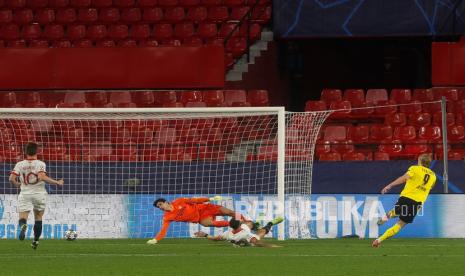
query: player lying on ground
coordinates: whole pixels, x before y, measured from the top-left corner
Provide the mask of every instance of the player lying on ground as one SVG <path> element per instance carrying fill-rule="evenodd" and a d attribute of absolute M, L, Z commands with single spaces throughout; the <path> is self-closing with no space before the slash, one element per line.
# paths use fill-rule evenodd
<path fill-rule="evenodd" d="M 393 226 L 385 231 L 384 235 L 373 241 L 372 246 L 378 248 L 383 241 L 395 235 L 407 224 L 413 222 L 414 218 L 426 200 L 436 181 L 436 176 L 434 172 L 429 169 L 432 160 L 430 154 L 421 154 L 418 159 L 418 165 L 411 166 L 405 174 L 392 182 L 384 188 L 381 192 L 383 194 L 387 193 L 392 187 L 405 183 L 406 183 L 394 208 L 391 210 L 378 221 L 378 225 L 382 225 L 391 218 L 399 216 L 398 222 Z"/>
<path fill-rule="evenodd" d="M 245 220 L 243 216 L 229 209 L 219 205 L 211 204 L 205 202 L 214 201 L 220 201 L 222 196 L 216 196 L 211 198 L 178 198 L 171 202 L 171 203 L 162 198 L 157 199 L 153 204 L 153 206 L 165 212 L 163 219 L 163 224 L 161 229 L 154 239 L 147 241 L 148 244 L 155 244 L 164 238 L 171 222 L 173 221 L 182 222 L 198 223 L 204 226 L 211 227 L 226 227 L 229 225 L 228 221 L 215 220 L 215 216 L 228 216 L 237 218 L 239 220 Z"/>
<path fill-rule="evenodd" d="M 280 246 L 263 242 L 261 239 L 270 231 L 271 227 L 282 222 L 284 219 L 281 217 L 279 217 L 267 223 L 264 227 L 257 230 L 255 235 L 251 232 L 253 228 L 254 230 L 255 226 L 251 221 L 242 222 L 233 218 L 229 221 L 229 225 L 232 229 L 229 230 L 220 235 L 216 236 L 211 236 L 204 232 L 200 231 L 195 233 L 195 237 L 204 237 L 210 240 L 215 241 L 229 241 L 234 244 L 240 246 L 247 246 L 249 245 L 261 247 L 280 247 Z"/>

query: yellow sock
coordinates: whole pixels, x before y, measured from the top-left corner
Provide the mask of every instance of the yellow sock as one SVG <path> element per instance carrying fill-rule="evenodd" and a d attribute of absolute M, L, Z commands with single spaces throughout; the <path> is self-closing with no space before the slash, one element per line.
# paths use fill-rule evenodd
<path fill-rule="evenodd" d="M 396 223 L 395 225 L 385 231 L 385 232 L 382 236 L 378 238 L 379 241 L 383 241 L 395 235 L 401 230 L 401 226 L 400 225 Z"/>

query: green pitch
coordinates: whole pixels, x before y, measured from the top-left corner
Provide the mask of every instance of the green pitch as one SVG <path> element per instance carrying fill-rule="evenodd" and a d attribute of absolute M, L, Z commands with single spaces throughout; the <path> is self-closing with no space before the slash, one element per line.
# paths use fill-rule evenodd
<path fill-rule="evenodd" d="M 114 275 L 289 275 L 423 275 L 464 275 L 465 240 L 459 239 L 396 239 L 385 241 L 380 249 L 371 248 L 371 240 L 346 239 L 330 240 L 293 240 L 282 242 L 272 241 L 284 247 L 280 248 L 235 248 L 225 242 L 212 242 L 202 239 L 167 239 L 154 246 L 146 245 L 144 240 L 79 240 L 72 242 L 61 240 L 43 240 L 35 251 L 30 248 L 30 241 L 0 240 L 0 275 Z"/>

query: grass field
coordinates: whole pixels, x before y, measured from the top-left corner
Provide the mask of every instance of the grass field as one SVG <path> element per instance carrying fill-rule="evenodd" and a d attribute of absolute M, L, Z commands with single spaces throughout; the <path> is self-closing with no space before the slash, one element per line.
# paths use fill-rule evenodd
<path fill-rule="evenodd" d="M 30 249 L 30 241 L 0 240 L 0 275 L 160 275 L 164 273 L 168 275 L 339 275 L 410 275 L 465 275 L 465 240 L 457 239 L 395 239 L 384 242 L 381 248 L 375 249 L 370 247 L 370 240 L 347 239 L 329 240 L 291 240 L 283 242 L 272 241 L 284 247 L 280 248 L 236 248 L 225 242 L 212 242 L 202 239 L 167 239 L 154 246 L 146 245 L 144 240 L 80 240 L 72 242 L 61 240 L 43 240 L 36 251 Z"/>

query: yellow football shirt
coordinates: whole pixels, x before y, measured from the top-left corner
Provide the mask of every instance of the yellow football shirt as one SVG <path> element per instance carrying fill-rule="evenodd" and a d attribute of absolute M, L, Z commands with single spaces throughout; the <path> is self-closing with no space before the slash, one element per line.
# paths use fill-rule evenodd
<path fill-rule="evenodd" d="M 405 186 L 400 195 L 409 198 L 418 202 L 424 203 L 428 196 L 430 191 L 433 187 L 436 181 L 436 176 L 434 172 L 428 168 L 419 165 L 415 165 L 408 168 L 407 174 L 411 177 L 407 181 Z"/>

